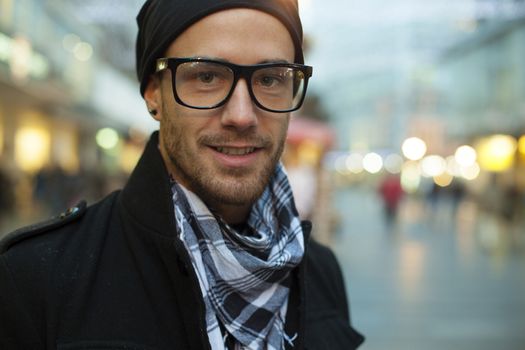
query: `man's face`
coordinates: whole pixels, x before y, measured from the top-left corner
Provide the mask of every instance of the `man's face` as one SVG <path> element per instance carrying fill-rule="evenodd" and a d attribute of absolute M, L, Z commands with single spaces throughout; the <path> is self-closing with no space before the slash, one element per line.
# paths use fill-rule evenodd
<path fill-rule="evenodd" d="M 195 193 L 205 202 L 231 223 L 237 223 L 244 220 L 254 201 L 261 195 L 282 153 L 289 120 L 289 114 L 264 111 L 255 106 L 251 99 L 245 79 L 239 80 L 232 96 L 224 106 L 209 110 L 197 110 L 180 105 L 174 100 L 170 72 L 166 71 L 161 75 L 160 80 L 152 80 L 146 90 L 145 97 L 149 104 L 158 110 L 157 118 L 160 122 L 160 148 L 168 169 L 177 181 Z M 248 65 L 278 61 L 294 62 L 294 47 L 290 35 L 284 25 L 275 18 L 263 12 L 249 9 L 231 9 L 212 14 L 197 22 L 180 35 L 167 50 L 166 57 L 197 57 L 215 59 L 243 65 Z"/>

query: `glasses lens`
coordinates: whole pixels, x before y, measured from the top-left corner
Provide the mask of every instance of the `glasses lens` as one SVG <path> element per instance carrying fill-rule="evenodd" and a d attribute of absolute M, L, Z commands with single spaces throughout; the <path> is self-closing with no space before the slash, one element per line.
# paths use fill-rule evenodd
<path fill-rule="evenodd" d="M 175 75 L 175 86 L 177 94 L 180 100 L 188 106 L 200 108 L 212 107 L 222 102 L 229 94 L 234 78 L 233 72 L 227 67 L 220 64 L 208 62 L 187 62 L 179 65 Z"/>
<path fill-rule="evenodd" d="M 266 108 L 276 111 L 287 111 L 297 108 L 301 102 L 304 93 L 305 79 L 304 73 L 300 70 L 296 68 L 286 67 L 277 67 L 262 68 L 255 71 L 252 77 L 252 89 L 255 97 L 260 104 Z"/>

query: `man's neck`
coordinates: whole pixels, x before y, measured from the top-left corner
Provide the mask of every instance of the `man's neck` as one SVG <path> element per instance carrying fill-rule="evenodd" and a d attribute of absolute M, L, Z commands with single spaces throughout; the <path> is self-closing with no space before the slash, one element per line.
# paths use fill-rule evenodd
<path fill-rule="evenodd" d="M 232 226 L 245 224 L 250 212 L 250 208 L 247 208 L 244 206 L 229 205 L 222 203 L 205 203 L 210 208 L 222 218 L 227 224 Z"/>

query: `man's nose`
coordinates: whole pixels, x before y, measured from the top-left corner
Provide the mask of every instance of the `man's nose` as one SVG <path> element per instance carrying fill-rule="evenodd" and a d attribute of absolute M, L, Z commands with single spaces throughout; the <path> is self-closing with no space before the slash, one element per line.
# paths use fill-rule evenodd
<path fill-rule="evenodd" d="M 240 79 L 237 83 L 231 96 L 224 108 L 221 120 L 222 125 L 233 127 L 242 131 L 248 129 L 257 125 L 257 116 L 254 109 L 257 108 L 254 104 L 250 95 L 247 83 L 245 79 Z"/>

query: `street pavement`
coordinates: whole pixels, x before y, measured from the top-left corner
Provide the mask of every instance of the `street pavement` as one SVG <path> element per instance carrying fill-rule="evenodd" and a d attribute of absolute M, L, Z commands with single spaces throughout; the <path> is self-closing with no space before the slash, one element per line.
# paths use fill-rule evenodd
<path fill-rule="evenodd" d="M 334 198 L 339 224 L 332 240 L 332 245 L 341 264 L 350 300 L 353 326 L 366 336 L 366 341 L 359 350 L 525 350 L 525 228 L 521 225 L 511 225 L 492 215 L 480 212 L 473 202 L 463 201 L 456 207 L 446 198 L 431 205 L 422 199 L 405 197 L 396 223 L 390 226 L 384 222 L 381 202 L 373 191 L 364 187 L 338 190 Z"/>

